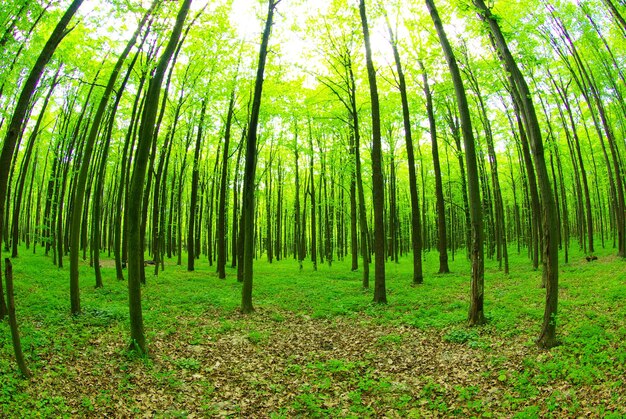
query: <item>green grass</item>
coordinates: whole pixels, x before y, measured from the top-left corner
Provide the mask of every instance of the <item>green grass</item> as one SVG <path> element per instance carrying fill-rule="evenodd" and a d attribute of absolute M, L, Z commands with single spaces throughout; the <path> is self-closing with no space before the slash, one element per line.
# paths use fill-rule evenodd
<path fill-rule="evenodd" d="M 319 264 L 316 272 L 306 261 L 302 272 L 292 258 L 271 264 L 262 259 L 255 263 L 254 298 L 256 313 L 248 316 L 239 315 L 240 285 L 235 281 L 236 270 L 227 269 L 227 280 L 220 280 L 205 260 L 199 260 L 193 273 L 170 262 L 157 278 L 148 269 L 147 284 L 143 289 L 143 313 L 149 348 L 148 357 L 139 357 L 127 350 L 129 335 L 126 281 L 116 281 L 114 268 L 103 267 L 105 288 L 95 289 L 92 271 L 85 262 L 80 271 L 82 316 L 69 315 L 69 276 L 67 268 L 58 270 L 46 256 L 34 255 L 22 248 L 20 257 L 14 260 L 15 297 L 24 353 L 35 378 L 31 382 L 21 379 L 14 364 L 8 322 L 0 322 L 0 416 L 18 417 L 97 416 L 124 406 L 128 415 L 145 413 L 156 390 L 160 393 L 158 417 L 185 417 L 192 412 L 206 416 L 248 415 L 251 410 L 264 417 L 365 417 L 391 413 L 402 417 L 508 415 L 519 417 L 587 415 L 625 415 L 626 398 L 626 262 L 611 256 L 611 249 L 598 253 L 599 260 L 587 264 L 582 253 L 572 251 L 570 263 L 560 266 L 560 301 L 557 331 L 562 344 L 548 352 L 536 350 L 533 340 L 540 330 L 545 292 L 541 287 L 541 271 L 534 271 L 525 256 L 512 255 L 510 276 L 502 274 L 494 260 L 485 262 L 485 311 L 488 322 L 484 327 L 469 328 L 465 325 L 469 298 L 469 263 L 462 257 L 450 262 L 451 275 L 437 275 L 437 252 L 426 254 L 424 285 L 412 287 L 410 258 L 387 264 L 388 305 L 372 304 L 372 291 L 361 288 L 361 272 L 350 272 L 348 261 Z M 419 369 L 420 362 L 443 359 L 434 370 Z M 71 390 L 75 379 L 87 384 L 77 393 Z"/>

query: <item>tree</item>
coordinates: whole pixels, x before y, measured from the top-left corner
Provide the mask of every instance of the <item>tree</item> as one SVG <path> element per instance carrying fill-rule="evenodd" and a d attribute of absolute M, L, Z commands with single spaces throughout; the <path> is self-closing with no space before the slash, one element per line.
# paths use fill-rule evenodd
<path fill-rule="evenodd" d="M 432 95 L 426 70 L 420 60 L 418 63 L 422 72 L 423 88 L 425 94 L 431 141 L 431 146 L 433 161 L 433 166 L 435 177 L 436 210 L 437 214 L 438 245 L 439 257 L 439 274 L 450 273 L 448 264 L 447 243 L 447 235 L 445 211 L 445 205 L 443 191 L 443 186 L 437 136 L 437 130 Z"/>
<path fill-rule="evenodd" d="M 391 28 L 389 21 L 387 19 L 387 24 L 392 46 L 396 68 L 398 86 L 401 96 L 403 122 L 409 172 L 409 184 L 411 207 L 411 231 L 413 266 L 413 285 L 423 284 L 422 257 L 422 245 L 421 226 L 419 202 L 417 187 L 417 180 L 415 166 L 415 160 L 412 135 L 409 104 L 405 78 L 396 38 Z"/>
<path fill-rule="evenodd" d="M 483 0 L 472 0 L 479 11 L 479 17 L 489 25 L 490 33 L 506 69 L 512 81 L 511 87 L 523 113 L 523 119 L 529 136 L 538 182 L 543 204 L 542 224 L 543 228 L 543 251 L 544 269 L 543 273 L 546 285 L 546 300 L 543 326 L 537 342 L 538 346 L 548 349 L 556 345 L 556 319 L 558 300 L 558 224 L 556 207 L 544 156 L 541 131 L 532 99 L 532 95 L 525 80 L 510 51 L 501 30 L 497 19 L 486 5 Z"/>
<path fill-rule="evenodd" d="M 56 26 L 38 57 L 27 78 L 24 84 L 19 97 L 15 106 L 11 121 L 7 130 L 0 155 L 0 237 L 3 237 L 3 227 L 2 216 L 5 212 L 5 207 L 8 177 L 15 148 L 18 139 L 21 135 L 28 111 L 30 102 L 45 68 L 59 44 L 67 33 L 66 29 L 74 15 L 84 0 L 74 0 L 69 6 Z M 0 294 L 0 299 L 4 299 L 4 296 Z"/>
<path fill-rule="evenodd" d="M 226 235 L 226 203 L 228 199 L 227 193 L 228 173 L 228 163 L 231 129 L 234 110 L 235 92 L 233 87 L 229 103 L 224 131 L 224 137 L 222 169 L 220 183 L 220 188 L 218 214 L 217 236 L 218 240 L 217 253 L 217 268 L 218 276 L 221 280 L 226 277 L 225 269 L 226 261 L 226 243 L 225 239 Z"/>
<path fill-rule="evenodd" d="M 19 219 L 22 197 L 26 182 L 26 176 L 37 137 L 40 132 L 42 121 L 46 111 L 53 92 L 58 83 L 60 67 L 54 75 L 49 89 L 43 103 L 42 108 L 32 132 L 29 137 L 20 170 L 13 208 L 12 231 L 12 253 L 11 257 L 14 258 L 18 256 L 19 232 Z"/>
<path fill-rule="evenodd" d="M 14 351 L 19 368 L 23 376 L 30 379 L 31 374 L 27 366 L 23 355 L 16 316 L 15 310 L 12 265 L 11 260 L 5 257 L 5 276 L 8 300 L 8 313 Z"/>
<path fill-rule="evenodd" d="M 127 57 L 134 45 L 143 27 L 159 0 L 156 0 L 143 18 L 118 59 L 108 81 L 90 127 L 86 142 L 83 146 L 84 151 L 76 184 L 75 192 L 72 197 L 74 205 L 72 207 L 69 244 L 70 248 L 70 290 L 71 312 L 76 315 L 80 313 L 79 275 L 78 266 L 79 261 L 81 224 L 83 220 L 83 210 L 85 198 L 85 191 L 94 147 L 107 106 L 118 76 Z M 123 92 L 117 92 L 119 96 Z"/>
<path fill-rule="evenodd" d="M 191 5 L 191 0 L 184 0 L 178 13 L 174 27 L 166 47 L 158 63 L 151 80 L 146 95 L 146 105 L 143 110 L 133 172 L 130 184 L 130 195 L 135 198 L 130 200 L 126 211 L 129 228 L 128 240 L 129 244 L 128 272 L 129 304 L 131 331 L 131 347 L 142 353 L 146 353 L 146 348 L 141 301 L 141 282 L 143 267 L 143 250 L 141 232 L 141 212 L 142 200 L 138 199 L 142 194 L 151 144 L 154 139 L 154 130 L 158 107 L 158 101 L 165 72 L 181 35 L 183 25 Z"/>
<path fill-rule="evenodd" d="M 189 206 L 188 232 L 187 239 L 187 271 L 194 271 L 195 267 L 195 242 L 194 238 L 196 217 L 199 175 L 200 167 L 200 157 L 202 145 L 203 128 L 206 109 L 206 96 L 202 101 L 202 102 L 194 151 L 194 156 L 192 172 L 191 194 Z"/>
<path fill-rule="evenodd" d="M 247 136 L 242 206 L 244 250 L 243 282 L 241 312 L 248 313 L 254 311 L 252 303 L 253 269 L 254 245 L 254 235 L 255 225 L 254 221 L 255 193 L 255 181 L 257 161 L 257 133 L 265 69 L 269 40 L 275 9 L 281 0 L 268 0 L 268 10 L 260 48 L 253 99 Z"/>
<path fill-rule="evenodd" d="M 482 214 L 479 184 L 479 178 L 471 119 L 463 81 L 451 46 L 449 42 L 433 0 L 425 0 L 432 20 L 435 26 L 452 79 L 455 91 L 465 149 L 465 160 L 467 171 L 468 195 L 471 224 L 471 230 L 470 257 L 472 266 L 471 297 L 468 321 L 470 325 L 479 325 L 485 323 L 484 310 L 484 259 Z"/>
<path fill-rule="evenodd" d="M 375 263 L 375 281 L 374 302 L 387 303 L 385 277 L 385 241 L 384 218 L 384 183 L 382 169 L 382 147 L 380 117 L 380 110 L 376 77 L 376 71 L 373 64 L 368 25 L 365 7 L 365 0 L 360 0 L 359 6 L 365 46 L 367 70 L 370 90 L 372 121 L 372 184 L 374 215 L 374 241 Z"/>

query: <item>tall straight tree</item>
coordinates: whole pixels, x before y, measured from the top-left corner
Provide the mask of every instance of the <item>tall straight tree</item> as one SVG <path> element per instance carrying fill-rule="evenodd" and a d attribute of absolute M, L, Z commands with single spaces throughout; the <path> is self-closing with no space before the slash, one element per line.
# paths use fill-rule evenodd
<path fill-rule="evenodd" d="M 381 303 L 386 303 L 385 264 L 385 241 L 384 218 L 384 183 L 382 165 L 382 148 L 380 114 L 380 110 L 376 77 L 376 73 L 373 62 L 365 4 L 365 0 L 360 0 L 359 9 L 363 31 L 366 54 L 366 61 L 370 92 L 372 120 L 372 182 L 374 217 L 374 237 L 375 267 L 375 279 L 374 302 Z"/>
<path fill-rule="evenodd" d="M 423 284 L 423 274 L 421 252 L 422 254 L 422 246 L 421 225 L 418 193 L 417 188 L 417 182 L 410 116 L 405 77 L 395 35 L 392 30 L 388 20 L 387 21 L 396 67 L 399 88 L 401 97 L 406 147 L 409 170 L 409 184 L 411 207 L 411 233 L 413 260 L 413 285 Z"/>
<path fill-rule="evenodd" d="M 229 152 L 232 121 L 234 112 L 235 94 L 234 86 L 229 103 L 224 134 L 224 143 L 220 184 L 218 215 L 217 234 L 218 245 L 217 246 L 217 267 L 218 277 L 223 280 L 226 276 L 225 270 L 226 260 L 226 205 L 228 198 L 227 193 Z"/>
<path fill-rule="evenodd" d="M 72 18 L 84 0 L 74 0 L 70 5 L 56 26 L 43 48 L 31 70 L 28 77 L 24 83 L 19 97 L 16 103 L 11 120 L 7 130 L 0 155 L 0 237 L 3 236 L 2 216 L 5 212 L 6 193 L 8 181 L 8 177 L 16 144 L 22 133 L 30 106 L 30 102 L 42 75 L 55 50 L 67 33 L 66 29 Z M 0 298 L 4 300 L 4 296 L 0 292 Z M 0 306 L 4 306 L 3 302 Z"/>
<path fill-rule="evenodd" d="M 438 245 L 439 257 L 439 273 L 449 273 L 448 257 L 447 250 L 447 234 L 445 212 L 445 205 L 443 193 L 443 186 L 438 146 L 437 131 L 432 95 L 426 70 L 421 61 L 417 61 L 422 73 L 424 95 L 425 95 L 431 142 L 432 148 L 433 166 L 435 177 L 436 210 L 437 216 Z"/>
<path fill-rule="evenodd" d="M 318 79 L 331 90 L 345 107 L 349 116 L 349 151 L 352 163 L 350 187 L 351 227 L 351 246 L 352 262 L 351 269 L 354 271 L 358 269 L 358 254 L 359 248 L 363 259 L 362 288 L 369 288 L 369 272 L 370 254 L 368 244 L 368 236 L 367 213 L 362 178 L 360 150 L 360 133 L 356 83 L 353 69 L 352 46 L 351 42 L 343 44 L 331 42 L 333 50 L 340 65 L 332 67 L 342 82 L 335 82 L 330 79 L 320 78 Z M 359 247 L 357 233 L 357 221 L 361 237 L 361 242 Z"/>
<path fill-rule="evenodd" d="M 275 9 L 281 0 L 268 0 L 268 11 L 261 43 L 253 99 L 247 135 L 246 154 L 246 159 L 244 173 L 244 182 L 242 204 L 242 216 L 244 248 L 243 263 L 243 280 L 241 312 L 248 313 L 254 311 L 252 300 L 253 272 L 254 240 L 255 222 L 254 218 L 255 202 L 255 182 L 257 159 L 257 132 L 261 103 L 263 83 L 269 40 Z"/>
<path fill-rule="evenodd" d="M 20 210 L 22 198 L 26 182 L 26 178 L 32 154 L 36 140 L 40 132 L 42 121 L 52 94 L 57 84 L 60 68 L 56 71 L 38 117 L 32 132 L 29 137 L 24 154 L 21 165 L 16 188 L 13 208 L 12 231 L 12 252 L 11 257 L 14 258 L 18 256 L 19 232 L 19 218 L 21 214 Z M 36 170 L 33 167 L 33 172 Z"/>
<path fill-rule="evenodd" d="M 142 116 L 135 158 L 135 164 L 130 185 L 130 196 L 136 198 L 128 200 L 127 215 L 129 228 L 128 239 L 129 244 L 128 265 L 128 272 L 129 306 L 132 346 L 140 352 L 145 353 L 146 349 L 141 301 L 141 282 L 143 266 L 142 260 L 143 252 L 141 230 L 142 199 L 135 199 L 142 196 L 146 171 L 153 137 L 158 108 L 158 101 L 166 69 L 172 57 L 181 34 L 183 25 L 190 8 L 191 0 L 183 0 L 170 38 L 150 81 L 146 95 L 145 105 Z"/>
<path fill-rule="evenodd" d="M 187 248 L 188 257 L 187 270 L 190 271 L 194 271 L 195 267 L 195 242 L 194 237 L 196 216 L 199 176 L 200 169 L 199 164 L 203 131 L 204 118 L 206 110 L 206 97 L 202 101 L 201 110 L 196 139 L 193 164 L 192 173 L 191 195 L 190 202 L 188 225 Z"/>
<path fill-rule="evenodd" d="M 558 217 L 556 206 L 545 160 L 541 131 L 529 88 L 509 49 L 498 22 L 498 18 L 494 16 L 483 0 L 472 0 L 479 11 L 479 17 L 488 25 L 490 33 L 502 61 L 514 85 L 510 86 L 516 94 L 516 98 L 519 102 L 530 143 L 533 159 L 542 200 L 543 254 L 544 269 L 543 274 L 546 287 L 546 300 L 542 330 L 537 340 L 537 346 L 548 349 L 556 345 L 556 319 L 558 300 Z"/>
<path fill-rule="evenodd" d="M 82 157 L 73 201 L 70 230 L 70 297 L 72 314 L 79 314 L 81 310 L 80 305 L 79 280 L 79 257 L 80 249 L 79 245 L 87 180 L 94 147 L 106 110 L 111 95 L 124 62 L 135 44 L 144 25 L 160 0 L 155 0 L 149 10 L 143 17 L 136 30 L 118 59 L 110 76 L 93 119 L 84 147 L 84 152 Z M 123 92 L 117 92 L 119 96 Z"/>
<path fill-rule="evenodd" d="M 19 368 L 23 376 L 27 378 L 31 377 L 31 374 L 26 364 L 22 351 L 15 309 L 12 267 L 11 259 L 5 258 L 5 271 L 8 302 L 8 313 L 14 351 Z"/>
<path fill-rule="evenodd" d="M 479 325 L 485 323 L 484 310 L 484 259 L 482 213 L 479 183 L 479 177 L 471 118 L 464 86 L 458 65 L 437 10 L 433 0 L 425 0 L 431 17 L 435 26 L 452 79 L 455 91 L 465 151 L 465 159 L 467 170 L 468 196 L 471 225 L 470 257 L 472 266 L 471 297 L 468 321 L 470 325 Z"/>

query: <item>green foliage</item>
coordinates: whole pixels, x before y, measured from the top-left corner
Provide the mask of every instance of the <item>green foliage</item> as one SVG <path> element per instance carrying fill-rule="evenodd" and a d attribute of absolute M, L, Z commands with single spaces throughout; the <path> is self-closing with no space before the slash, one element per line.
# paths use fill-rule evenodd
<path fill-rule="evenodd" d="M 200 361 L 197 360 L 193 358 L 181 358 L 173 361 L 173 364 L 177 367 L 181 369 L 195 371 L 199 370 L 201 365 Z"/>
<path fill-rule="evenodd" d="M 14 262 L 17 304 L 25 354 L 36 378 L 35 383 L 22 381 L 13 363 L 8 325 L 0 322 L 0 415 L 8 417 L 38 416 L 99 415 L 124 406 L 129 415 L 140 415 L 149 396 L 165 400 L 158 412 L 161 418 L 193 413 L 212 416 L 240 415 L 248 411 L 241 388 L 251 398 L 272 404 L 264 412 L 273 417 L 368 417 L 391 411 L 402 417 L 447 416 L 568 416 L 586 413 L 608 417 L 626 413 L 619 407 L 623 397 L 626 328 L 624 307 L 616 300 L 602 296 L 620 295 L 623 263 L 617 260 L 586 267 L 585 275 L 578 274 L 574 266 L 565 266 L 561 311 L 557 325 L 562 345 L 548 352 L 535 350 L 534 341 L 542 316 L 543 291 L 538 287 L 542 274 L 529 268 L 522 257 L 512 259 L 512 273 L 506 278 L 487 260 L 486 309 L 490 322 L 481 328 L 466 328 L 468 263 L 462 258 L 451 262 L 452 275 L 428 276 L 421 287 L 411 287 L 410 264 L 407 258 L 388 266 L 389 306 L 372 305 L 369 292 L 362 291 L 359 272 L 349 272 L 347 262 L 336 261 L 332 267 L 320 264 L 316 273 L 306 266 L 300 273 L 297 263 L 289 259 L 271 264 L 257 262 L 255 298 L 258 312 L 246 317 L 238 313 L 240 287 L 229 269 L 227 281 L 218 281 L 212 268 L 200 260 L 193 274 L 168 262 L 159 277 L 150 277 L 143 290 L 149 355 L 144 357 L 128 351 L 126 283 L 115 280 L 114 268 L 103 268 L 105 288 L 94 289 L 88 265 L 81 267 L 82 315 L 70 317 L 65 274 L 52 267 L 47 259 L 25 254 Z M 425 272 L 436 271 L 437 255 L 427 255 Z M 72 386 L 74 396 L 69 397 L 64 383 L 89 382 L 94 386 Z M 596 389 L 612 396 L 599 398 L 585 389 Z M 158 388 L 159 396 L 149 393 Z"/>
<path fill-rule="evenodd" d="M 445 335 L 444 334 L 444 339 L 449 342 L 458 343 L 464 343 L 478 339 L 478 335 L 476 331 L 472 329 L 473 330 L 459 329 L 455 329 L 450 331 Z"/>
<path fill-rule="evenodd" d="M 254 330 L 253 330 L 248 333 L 247 339 L 252 343 L 255 344 L 259 344 L 267 340 L 268 338 L 264 333 Z"/>

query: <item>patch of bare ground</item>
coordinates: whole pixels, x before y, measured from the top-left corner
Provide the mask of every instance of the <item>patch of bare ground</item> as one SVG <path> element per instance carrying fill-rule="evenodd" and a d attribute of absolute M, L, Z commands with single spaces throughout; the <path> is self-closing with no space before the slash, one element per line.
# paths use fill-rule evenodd
<path fill-rule="evenodd" d="M 80 348 L 70 357 L 50 353 L 45 365 L 28 388 L 34 397 L 43 393 L 63 396 L 76 416 L 107 417 L 230 417 L 263 418 L 276 414 L 280 417 L 462 417 L 491 414 L 497 417 L 510 416 L 528 406 L 542 406 L 539 416 L 550 411 L 553 416 L 571 416 L 566 399 L 576 398 L 579 416 L 593 415 L 600 402 L 609 408 L 613 390 L 599 386 L 575 386 L 555 379 L 549 383 L 533 382 L 533 373 L 525 365 L 525 359 L 546 359 L 551 356 L 529 344 L 529 336 L 520 336 L 502 341 L 489 335 L 490 346 L 478 348 L 445 340 L 443 331 L 415 329 L 409 326 L 375 326 L 365 317 L 343 317 L 331 319 L 316 319 L 289 312 L 261 311 L 246 317 L 234 313 L 219 320 L 219 313 L 209 312 L 202 318 L 179 317 L 175 329 L 152 331 L 150 339 L 150 355 L 145 358 L 129 356 L 116 327 L 93 337 L 88 347 Z M 518 378 L 526 375 L 532 390 L 525 395 Z M 623 393 L 613 400 L 626 406 L 625 390 L 617 389 Z"/>

